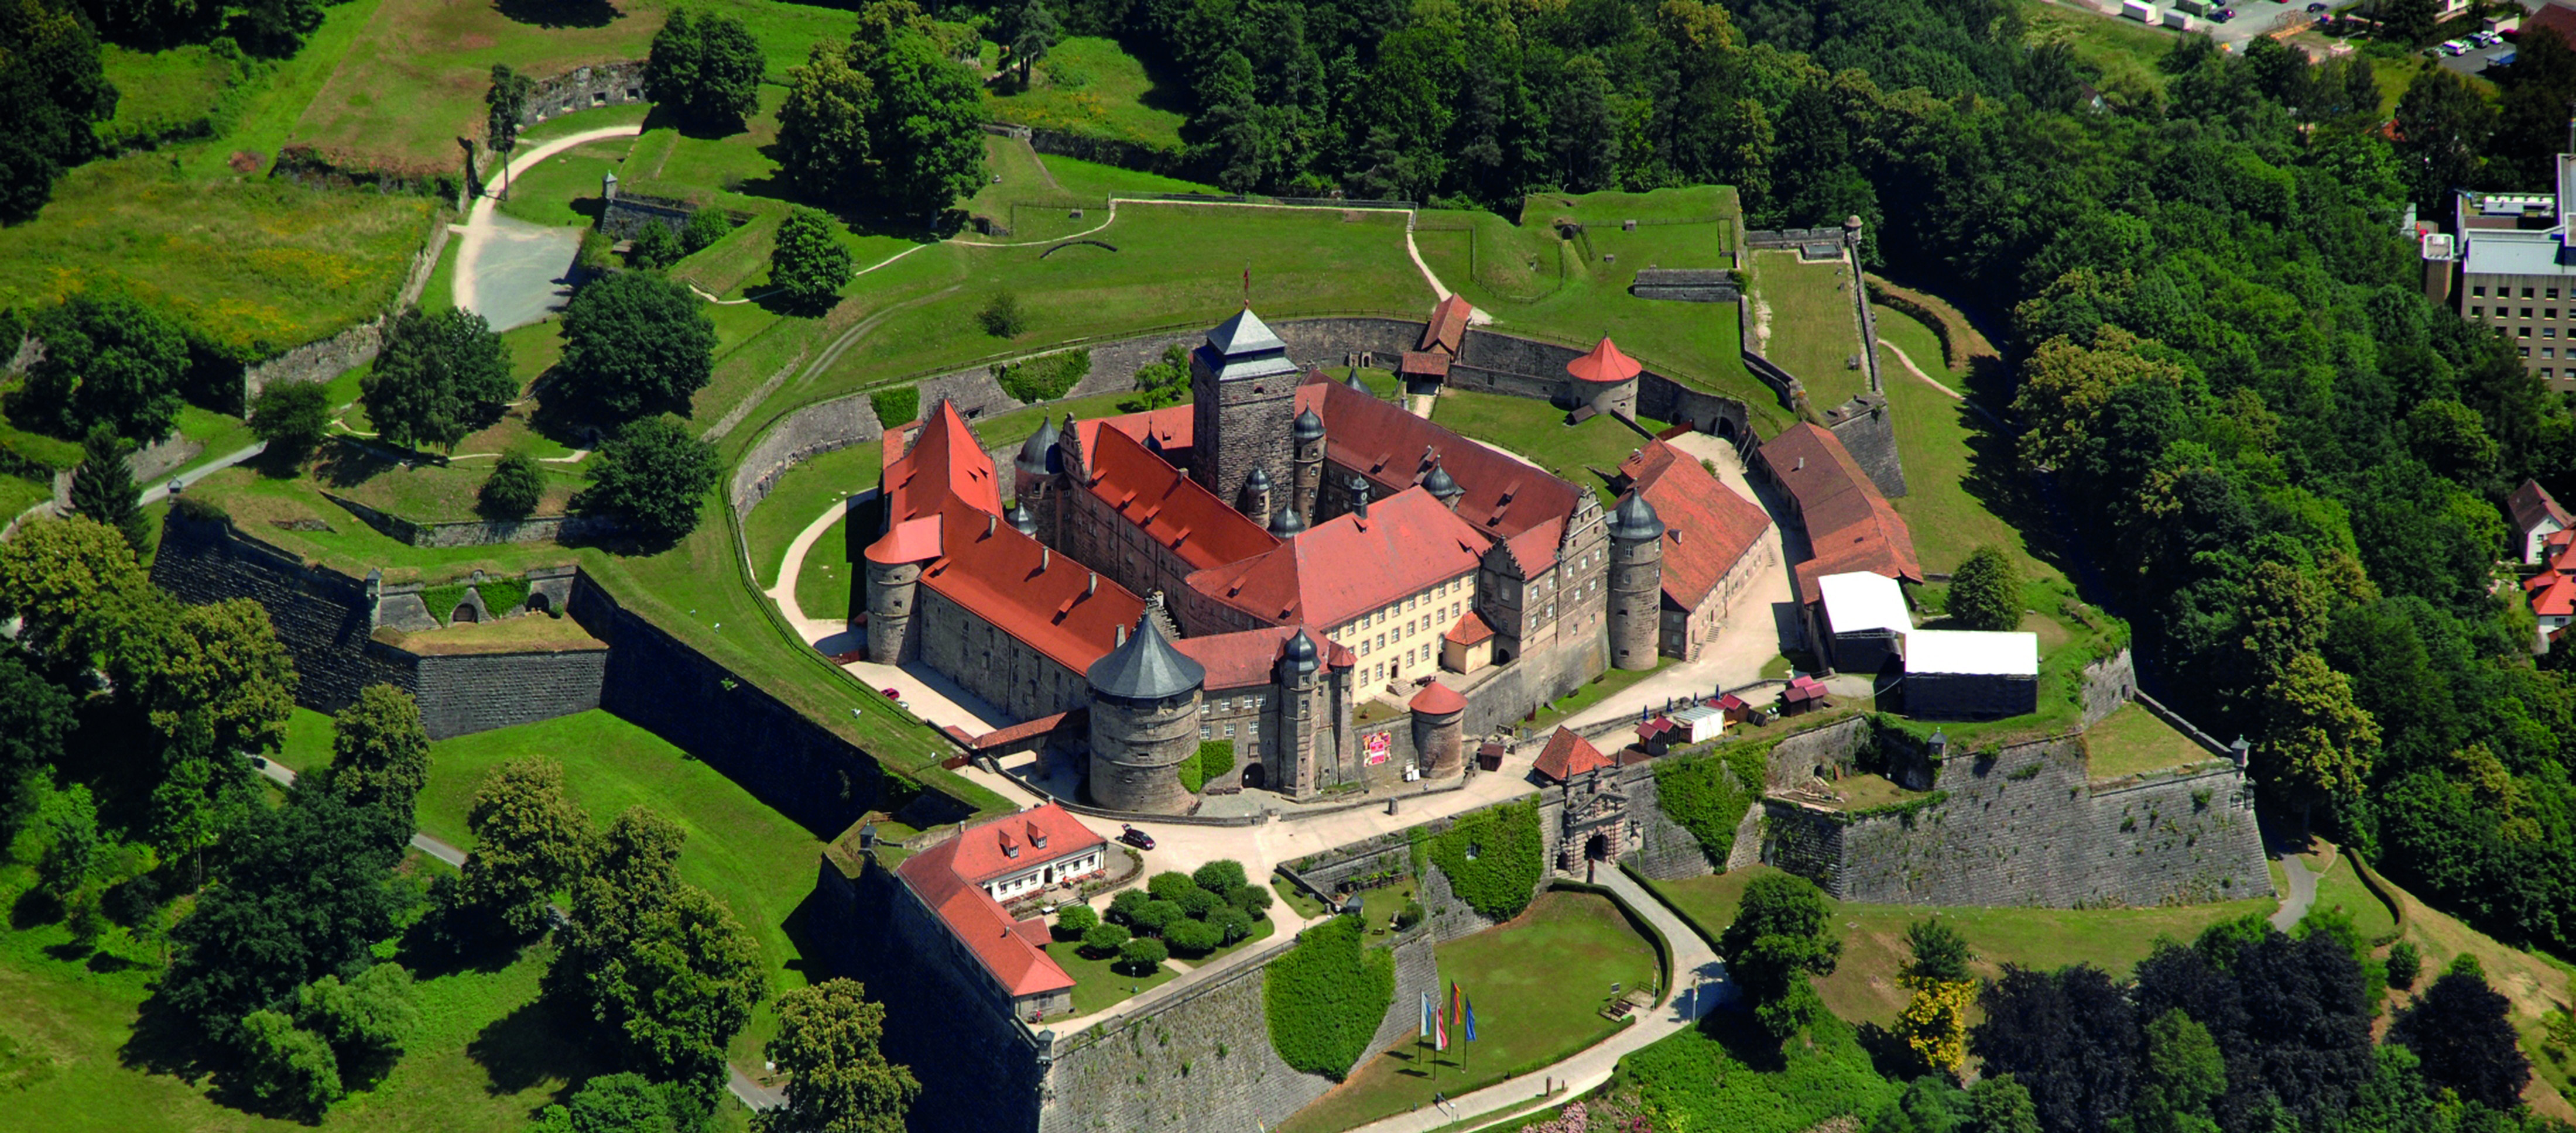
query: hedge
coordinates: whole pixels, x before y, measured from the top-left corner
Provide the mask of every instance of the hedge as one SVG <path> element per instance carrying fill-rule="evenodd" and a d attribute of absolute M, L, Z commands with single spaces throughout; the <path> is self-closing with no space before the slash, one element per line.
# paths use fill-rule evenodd
<path fill-rule="evenodd" d="M 871 406 L 883 429 L 891 430 L 919 418 L 919 391 L 917 386 L 908 385 L 891 389 L 875 391 L 868 395 Z"/>
<path fill-rule="evenodd" d="M 1426 836 L 1415 828 L 1417 862 L 1425 857 L 1448 877 L 1452 893 L 1489 920 L 1506 921 L 1522 912 L 1533 898 L 1544 872 L 1544 844 L 1537 803 L 1535 799 L 1505 804 L 1459 818 L 1445 833 Z"/>
<path fill-rule="evenodd" d="M 1703 755 L 1656 761 L 1653 765 L 1660 806 L 1666 816 L 1693 835 L 1707 860 L 1722 871 L 1732 847 L 1737 827 L 1757 798 L 1767 774 L 1767 756 L 1775 742 L 1731 745 Z"/>
<path fill-rule="evenodd" d="M 1092 360 L 1089 349 L 1080 349 L 1050 355 L 1011 365 L 994 365 L 990 372 L 1002 389 L 1014 399 L 1031 404 L 1055 400 L 1063 396 L 1091 372 Z"/>
<path fill-rule="evenodd" d="M 488 580 L 477 585 L 477 589 L 487 610 L 496 617 L 515 609 L 527 599 L 531 589 L 523 578 L 502 578 Z"/>
<path fill-rule="evenodd" d="M 460 604 L 467 589 L 467 583 L 453 583 L 439 586 L 426 587 L 419 592 L 419 596 L 433 618 L 443 624 L 447 622 L 456 606 Z"/>
<path fill-rule="evenodd" d="M 1362 925 L 1357 917 L 1338 916 L 1301 933 L 1295 946 L 1267 967 L 1265 993 L 1266 1016 L 1274 1049 L 1290 1067 L 1341 1081 L 1362 1056 L 1395 996 L 1394 956 L 1390 950 L 1362 948 Z"/>
<path fill-rule="evenodd" d="M 1212 780 L 1219 778 L 1231 770 L 1235 764 L 1235 741 L 1219 739 L 1201 742 L 1196 753 L 1204 779 Z"/>

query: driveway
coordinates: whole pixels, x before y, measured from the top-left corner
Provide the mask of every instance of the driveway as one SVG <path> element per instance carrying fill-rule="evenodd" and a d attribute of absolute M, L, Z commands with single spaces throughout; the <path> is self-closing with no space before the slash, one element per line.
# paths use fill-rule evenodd
<path fill-rule="evenodd" d="M 561 304 L 557 292 L 577 250 L 581 229 L 534 225 L 497 216 L 497 194 L 505 179 L 496 171 L 473 204 L 459 241 L 452 293 L 455 307 L 484 314 L 496 332 L 533 321 Z M 522 177 L 547 157 L 596 139 L 640 135 L 640 123 L 590 129 L 523 148 L 506 166 L 509 178 Z"/>

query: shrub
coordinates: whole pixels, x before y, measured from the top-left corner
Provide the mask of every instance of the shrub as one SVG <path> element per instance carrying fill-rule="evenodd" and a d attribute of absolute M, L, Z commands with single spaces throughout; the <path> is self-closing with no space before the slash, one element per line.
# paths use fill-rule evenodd
<path fill-rule="evenodd" d="M 1535 801 L 1501 805 L 1461 817 L 1447 830 L 1420 843 L 1420 853 L 1447 874 L 1453 894 L 1490 920 L 1503 921 L 1518 915 L 1532 899 L 1543 873 L 1543 839 Z"/>
<path fill-rule="evenodd" d="M 1151 877 L 1146 888 L 1153 898 L 1158 900 L 1177 901 L 1185 894 L 1196 889 L 1197 884 L 1192 875 L 1171 871 L 1164 871 Z"/>
<path fill-rule="evenodd" d="M 920 418 L 919 391 L 917 386 L 906 386 L 872 392 L 869 396 L 871 406 L 882 426 L 889 430 Z"/>
<path fill-rule="evenodd" d="M 433 618 L 442 623 L 447 622 L 455 607 L 460 604 L 468 588 L 466 583 L 454 583 L 423 588 L 418 595 Z"/>
<path fill-rule="evenodd" d="M 1027 403 L 1050 401 L 1062 397 L 1090 373 L 1092 359 L 1089 350 L 1081 349 L 1049 355 L 1010 365 L 994 365 L 989 372 L 1009 396 Z"/>
<path fill-rule="evenodd" d="M 182 404 L 180 385 L 190 364 L 186 337 L 179 327 L 131 297 L 113 292 L 102 294 L 77 293 L 34 317 L 31 333 L 45 342 L 45 354 L 30 366 L 11 415 L 21 423 L 68 437 L 81 437 L 103 424 L 122 438 L 147 442 L 166 436 L 175 427 Z"/>
<path fill-rule="evenodd" d="M 2400 941 L 2392 946 L 2385 961 L 2386 978 L 2389 985 L 2403 990 L 2412 988 L 2421 971 L 2421 955 L 2415 945 L 2408 941 Z"/>
<path fill-rule="evenodd" d="M 518 519 L 533 513 L 542 500 L 544 485 L 542 472 L 536 460 L 524 452 L 513 451 L 503 454 L 478 492 L 478 510 L 491 518 Z"/>
<path fill-rule="evenodd" d="M 1246 872 L 1240 862 L 1228 859 L 1220 859 L 1203 864 L 1191 874 L 1192 881 L 1201 889 L 1220 895 L 1227 895 L 1247 884 Z"/>
<path fill-rule="evenodd" d="M 1716 753 L 1678 759 L 1657 760 L 1653 765 L 1659 799 L 1666 815 L 1693 835 L 1710 863 L 1722 866 L 1732 848 L 1736 830 L 1754 801 L 1763 780 L 1769 743 L 1741 746 Z"/>
<path fill-rule="evenodd" d="M 1977 548 L 1955 571 L 1947 593 L 1946 612 L 1954 620 L 1969 629 L 1995 631 L 2010 630 L 2019 624 L 2022 607 L 2021 584 L 2015 564 L 2000 548 L 1989 545 Z"/>
<path fill-rule="evenodd" d="M 487 610 L 497 617 L 517 608 L 526 600 L 531 589 L 523 577 L 489 578 L 476 586 Z"/>
<path fill-rule="evenodd" d="M 1112 900 L 1108 918 L 1113 922 L 1132 925 L 1135 921 L 1135 915 L 1142 906 L 1153 899 L 1145 890 L 1131 889 L 1118 893 Z"/>
<path fill-rule="evenodd" d="M 254 434 L 269 444 L 269 453 L 299 464 L 323 440 L 330 422 L 330 395 L 326 386 L 308 382 L 277 383 L 263 388 L 251 401 L 250 428 Z"/>
<path fill-rule="evenodd" d="M 1006 289 L 994 293 L 976 316 L 977 323 L 988 335 L 1006 339 L 1015 337 L 1027 330 L 1027 319 L 1014 292 Z"/>
<path fill-rule="evenodd" d="M 613 273 L 617 266 L 613 249 L 614 241 L 604 232 L 592 227 L 583 231 L 576 256 L 575 266 L 579 274 L 586 277 L 598 277 Z"/>
<path fill-rule="evenodd" d="M 1398 930 L 1408 929 L 1421 922 L 1426 915 L 1426 911 L 1419 901 L 1409 901 L 1397 912 L 1394 927 Z"/>
<path fill-rule="evenodd" d="M 1200 743 L 1197 753 L 1204 778 L 1212 780 L 1220 778 L 1235 766 L 1235 746 L 1232 740 L 1212 740 Z"/>
<path fill-rule="evenodd" d="M 1228 891 L 1227 900 L 1229 904 L 1257 918 L 1270 909 L 1275 899 L 1271 890 L 1263 886 L 1245 884 Z"/>
<path fill-rule="evenodd" d="M 1254 918 L 1242 910 L 1231 905 L 1221 905 L 1209 913 L 1206 923 L 1220 932 L 1223 943 L 1230 944 L 1241 940 L 1251 935 L 1256 923 Z"/>
<path fill-rule="evenodd" d="M 1194 750 L 1176 765 L 1176 774 L 1185 791 L 1195 794 L 1203 789 L 1206 777 L 1200 753 Z"/>
<path fill-rule="evenodd" d="M 1169 950 L 1163 941 L 1149 938 L 1136 938 L 1126 942 L 1119 951 L 1119 966 L 1125 969 L 1132 975 L 1145 975 L 1159 967 L 1169 955 Z"/>
<path fill-rule="evenodd" d="M 1180 895 L 1176 902 L 1187 917 L 1203 920 L 1216 910 L 1226 906 L 1221 896 L 1203 889 L 1193 887 Z"/>
<path fill-rule="evenodd" d="M 1102 925 L 1097 913 L 1090 906 L 1076 904 L 1059 910 L 1056 923 L 1053 927 L 1053 936 L 1059 940 L 1070 940 L 1083 939 L 1092 930 Z"/>
<path fill-rule="evenodd" d="M 1268 967 L 1265 990 L 1265 1010 L 1272 1043 L 1282 1059 L 1298 1070 L 1341 1080 L 1364 1053 L 1395 994 L 1394 959 L 1392 952 L 1362 948 L 1363 927 L 1355 917 L 1336 917 L 1301 934 L 1296 945 Z"/>
<path fill-rule="evenodd" d="M 1105 956 L 1117 953 L 1129 940 L 1131 935 L 1126 928 L 1113 924 L 1100 924 L 1086 931 L 1081 938 L 1083 949 L 1089 954 L 1096 956 Z"/>
<path fill-rule="evenodd" d="M 1223 938 L 1221 929 L 1202 920 L 1183 919 L 1174 922 L 1167 927 L 1162 938 L 1174 952 L 1186 956 L 1201 956 L 1222 945 Z"/>
<path fill-rule="evenodd" d="M 734 226 L 728 214 L 721 208 L 708 207 L 699 209 L 692 214 L 680 233 L 681 246 L 685 254 L 694 254 L 730 234 Z"/>
<path fill-rule="evenodd" d="M 1150 900 L 1138 906 L 1132 911 L 1129 918 L 1140 935 L 1160 935 L 1174 922 L 1185 919 L 1185 914 L 1181 906 L 1175 902 L 1163 900 Z"/>
<path fill-rule="evenodd" d="M 656 222 L 643 225 L 630 240 L 627 255 L 627 266 L 640 270 L 659 270 L 673 264 L 685 254 L 677 234 L 667 225 Z"/>

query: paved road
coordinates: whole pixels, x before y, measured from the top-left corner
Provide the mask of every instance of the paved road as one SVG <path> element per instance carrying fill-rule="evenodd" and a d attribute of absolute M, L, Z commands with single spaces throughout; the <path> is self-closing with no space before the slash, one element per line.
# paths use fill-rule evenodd
<path fill-rule="evenodd" d="M 1614 871 L 1595 879 L 1666 936 L 1675 951 L 1675 984 L 1681 989 L 1658 1010 L 1592 1047 L 1556 1063 L 1454 1099 L 1450 1111 L 1425 1108 L 1360 1127 L 1355 1133 L 1429 1133 L 1456 1123 L 1511 1113 L 1538 1102 L 1550 1082 L 1565 1089 L 1564 1097 L 1577 1097 L 1607 1081 L 1620 1058 L 1690 1026 L 1720 1003 L 1735 998 L 1724 965 L 1711 946 L 1627 874 Z"/>
<path fill-rule="evenodd" d="M 2272 926 L 2285 932 L 2290 931 L 2304 917 L 2314 901 L 2318 877 L 2307 869 L 2304 857 L 2293 854 L 2283 854 L 2276 859 L 2282 865 L 2288 885 L 2288 892 L 2281 895 L 2282 905 L 2270 919 Z"/>
<path fill-rule="evenodd" d="M 454 274 L 452 296 L 455 307 L 471 311 L 484 311 L 478 300 L 478 279 L 485 247 L 501 230 L 495 218 L 496 194 L 503 183 L 503 176 L 494 174 L 472 206 L 463 235 L 459 239 L 457 268 Z M 521 177 L 545 158 L 587 142 L 604 138 L 640 135 L 641 124 L 628 124 L 588 130 L 540 143 L 519 154 L 506 166 L 509 178 Z"/>

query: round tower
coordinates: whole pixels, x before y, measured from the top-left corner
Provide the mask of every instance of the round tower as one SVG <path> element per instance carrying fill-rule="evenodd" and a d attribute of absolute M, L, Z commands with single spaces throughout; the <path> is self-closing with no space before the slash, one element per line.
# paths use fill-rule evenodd
<path fill-rule="evenodd" d="M 1265 470 L 1255 467 L 1246 477 L 1238 502 L 1238 511 L 1258 524 L 1267 526 L 1272 510 L 1273 482 Z"/>
<path fill-rule="evenodd" d="M 1606 335 L 1592 351 L 1567 362 L 1566 370 L 1571 380 L 1569 391 L 1577 407 L 1588 406 L 1596 412 L 1633 419 L 1637 394 L 1637 380 L 1643 366 L 1617 348 Z"/>
<path fill-rule="evenodd" d="M 1312 517 L 1315 513 L 1323 478 L 1326 443 L 1326 429 L 1320 418 L 1310 406 L 1300 412 L 1293 422 L 1291 506 L 1302 515 Z"/>
<path fill-rule="evenodd" d="M 1666 528 L 1650 504 L 1633 490 L 1619 500 L 1607 524 L 1611 553 L 1608 569 L 1608 629 L 1612 663 L 1623 670 L 1645 670 L 1655 667 L 1660 641 L 1661 568 L 1662 538 Z"/>
<path fill-rule="evenodd" d="M 1173 814 L 1186 812 L 1194 798 L 1179 781 L 1177 766 L 1197 749 L 1204 668 L 1171 645 L 1149 610 L 1115 648 L 1090 666 L 1087 676 L 1093 695 L 1089 718 L 1091 752 L 1089 784 L 1093 802 L 1100 807 L 1131 812 Z"/>
<path fill-rule="evenodd" d="M 1271 788 L 1291 797 L 1306 797 L 1319 789 L 1315 764 L 1317 718 L 1316 699 L 1324 674 L 1317 642 L 1302 628 L 1288 638 L 1275 665 L 1274 678 L 1279 690 L 1275 763 L 1267 769 Z"/>
<path fill-rule="evenodd" d="M 911 630 L 919 580 L 924 566 L 920 561 L 882 561 L 875 546 L 866 553 L 866 607 L 868 618 L 867 648 L 870 661 L 882 664 L 899 664 L 918 658 L 918 638 Z"/>
<path fill-rule="evenodd" d="M 1438 778 L 1459 775 L 1464 770 L 1462 720 L 1468 704 L 1462 696 L 1435 679 L 1410 701 L 1412 732 L 1418 766 L 1426 777 Z"/>

